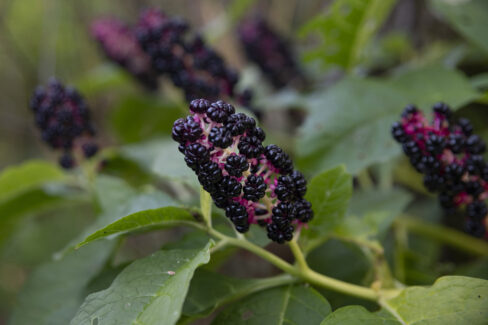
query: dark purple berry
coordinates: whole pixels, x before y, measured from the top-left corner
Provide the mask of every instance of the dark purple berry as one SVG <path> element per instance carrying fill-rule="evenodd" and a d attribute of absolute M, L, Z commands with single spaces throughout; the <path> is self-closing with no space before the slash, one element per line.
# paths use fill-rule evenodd
<path fill-rule="evenodd" d="M 245 156 L 237 155 L 233 154 L 231 155 L 226 158 L 225 169 L 227 171 L 229 175 L 237 177 L 239 177 L 243 175 L 241 174 L 249 168 L 249 164 Z"/>
<path fill-rule="evenodd" d="M 250 174 L 247 178 L 244 185 L 243 190 L 244 195 L 243 196 L 244 199 L 256 202 L 260 200 L 265 194 L 267 186 L 264 181 L 263 177 L 254 174 Z"/>

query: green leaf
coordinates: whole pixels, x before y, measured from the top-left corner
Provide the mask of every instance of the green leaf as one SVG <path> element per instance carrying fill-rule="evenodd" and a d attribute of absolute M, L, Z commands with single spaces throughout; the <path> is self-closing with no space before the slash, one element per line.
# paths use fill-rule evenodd
<path fill-rule="evenodd" d="M 438 102 L 445 102 L 455 110 L 468 103 L 480 97 L 480 95 L 471 84 L 469 80 L 460 72 L 455 70 L 450 70 L 440 65 L 431 65 L 415 70 L 410 70 L 397 76 L 391 78 L 390 85 L 394 87 L 405 95 L 409 101 L 404 103 L 400 102 L 397 104 L 404 106 L 408 104 L 414 104 L 426 111 L 431 111 L 431 106 Z"/>
<path fill-rule="evenodd" d="M 195 319 L 205 317 L 209 315 L 218 308 L 230 302 L 238 300 L 253 293 L 292 282 L 293 278 L 288 275 L 283 275 L 271 278 L 263 279 L 242 279 L 229 277 L 202 269 L 196 272 L 194 277 L 191 282 L 189 291 L 183 309 L 183 314 L 185 317 L 185 324 Z"/>
<path fill-rule="evenodd" d="M 76 246 L 77 248 L 99 239 L 111 236 L 152 229 L 157 229 L 190 223 L 195 221 L 194 217 L 184 208 L 168 206 L 161 208 L 141 211 L 118 219 L 114 222 L 96 231 L 89 235 L 81 242 Z"/>
<path fill-rule="evenodd" d="M 382 306 L 402 324 L 456 325 L 459 324 L 466 324 L 479 325 L 486 324 L 488 317 L 488 280 L 458 276 L 447 276 L 439 278 L 430 288 L 420 287 L 411 287 L 404 289 L 397 297 L 383 301 Z"/>
<path fill-rule="evenodd" d="M 17 307 L 14 309 L 10 325 L 32 324 L 45 325 L 67 325 L 83 301 L 86 286 L 90 281 L 103 267 L 113 247 L 112 243 L 101 242 L 66 255 L 63 259 L 45 264 L 40 267 L 31 274 L 20 294 Z"/>
<path fill-rule="evenodd" d="M 303 26 L 301 30 L 301 35 L 306 35 L 312 33 L 318 33 L 321 37 L 322 43 L 316 48 L 306 54 L 305 59 L 310 60 L 320 59 L 324 66 L 337 65 L 349 70 L 356 66 L 362 60 L 365 49 L 372 38 L 387 17 L 396 1 L 394 0 L 366 0 L 362 1 L 352 0 L 337 0 L 332 3 L 327 12 L 316 17 Z"/>
<path fill-rule="evenodd" d="M 431 3 L 435 9 L 441 13 L 450 25 L 467 39 L 483 50 L 488 53 L 488 37 L 486 33 L 486 23 L 488 20 L 488 3 L 484 0 L 471 0 L 467 1 L 459 0 L 455 1 L 439 0 L 431 0 Z"/>
<path fill-rule="evenodd" d="M 320 325 L 354 325 L 358 324 L 365 325 L 399 325 L 403 324 L 394 319 L 393 316 L 387 314 L 385 315 L 370 312 L 361 306 L 347 306 L 342 308 L 338 309 L 326 317 Z"/>
<path fill-rule="evenodd" d="M 371 164 L 386 161 L 400 153 L 399 146 L 395 143 L 390 134 L 390 127 L 393 122 L 398 119 L 403 108 L 403 103 L 408 101 L 402 93 L 391 87 L 386 83 L 375 80 L 365 80 L 354 78 L 346 78 L 322 94 L 316 94 L 309 98 L 309 115 L 300 130 L 300 135 L 296 148 L 299 159 L 298 164 L 301 169 L 311 172 L 333 167 L 338 164 L 344 163 L 348 171 L 355 174 Z"/>
<path fill-rule="evenodd" d="M 333 239 L 330 239 L 312 251 L 307 257 L 307 261 L 312 269 L 320 273 L 339 280 L 359 285 L 368 286 L 371 284 L 372 277 L 370 272 L 371 268 L 371 263 L 358 245 Z M 328 290 L 321 288 L 316 289 L 323 294 L 334 308 L 340 307 L 350 304 L 363 304 L 367 302 L 349 295 L 342 294 L 332 290 Z M 376 307 L 372 303 L 371 307 Z"/>
<path fill-rule="evenodd" d="M 141 144 L 124 146 L 122 148 L 120 153 L 124 158 L 129 159 L 137 163 L 143 168 L 153 174 L 166 179 L 182 181 L 192 185 L 198 186 L 197 178 L 190 168 L 185 164 L 183 155 L 178 150 L 178 144 L 170 139 L 162 139 L 158 140 L 152 140 Z"/>
<path fill-rule="evenodd" d="M 404 211 L 413 198 L 408 192 L 400 189 L 391 189 L 389 190 L 372 190 L 355 193 L 351 200 L 350 205 L 349 214 L 344 223 L 334 230 L 339 235 L 354 237 L 374 237 L 385 232 L 389 227 L 393 221 L 400 213 Z"/>
<path fill-rule="evenodd" d="M 308 225 L 308 229 L 303 229 L 300 239 L 305 245 L 305 251 L 309 250 L 321 242 L 328 233 L 341 222 L 347 210 L 348 203 L 352 193 L 352 177 L 348 174 L 343 166 L 339 166 L 322 173 L 312 179 L 308 188 L 306 199 L 311 202 L 314 213 L 314 219 Z"/>
<path fill-rule="evenodd" d="M 146 95 L 129 95 L 123 98 L 117 106 L 112 112 L 111 117 L 112 126 L 118 138 L 125 142 L 139 142 L 157 136 L 166 135 L 170 134 L 173 124 L 176 119 L 180 118 L 182 114 L 176 103 L 163 102 L 160 98 L 154 96 L 150 96 Z"/>
<path fill-rule="evenodd" d="M 247 325 L 258 324 L 280 325 L 283 324 L 304 324 L 304 322 L 309 325 L 320 324 L 324 317 L 330 313 L 331 309 L 329 304 L 326 299 L 313 289 L 307 286 L 301 285 L 289 285 L 262 291 L 246 298 L 231 306 L 218 315 L 212 324 L 214 325 L 227 324 L 249 324 Z"/>
<path fill-rule="evenodd" d="M 119 325 L 130 324 L 175 324 L 179 318 L 192 276 L 197 267 L 208 262 L 210 258 L 210 242 L 205 247 L 199 250 L 182 250 L 160 251 L 140 260 L 135 261 L 120 273 L 108 289 L 89 295 L 71 322 L 70 325 L 90 325 L 96 323 L 101 324 L 115 324 Z"/>
<path fill-rule="evenodd" d="M 22 165 L 5 168 L 0 175 L 0 202 L 4 201 L 33 189 L 38 188 L 48 183 L 64 181 L 66 177 L 60 168 L 50 163 L 36 160 L 32 160 L 24 163 Z"/>
<path fill-rule="evenodd" d="M 307 97 L 307 104 L 309 111 L 306 121 L 300 130 L 300 136 L 296 148 L 299 159 L 298 163 L 302 170 L 310 172 L 327 168 L 344 163 L 351 174 L 356 174 L 363 169 L 373 164 L 387 161 L 400 153 L 400 147 L 392 138 L 390 132 L 391 124 L 399 119 L 401 111 L 408 104 L 415 104 L 430 111 L 430 107 L 425 107 L 442 100 L 455 109 L 479 97 L 479 95 L 470 84 L 468 80 L 459 73 L 439 66 L 433 65 L 410 71 L 389 79 L 371 79 L 345 78 L 324 93 L 315 93 Z"/>

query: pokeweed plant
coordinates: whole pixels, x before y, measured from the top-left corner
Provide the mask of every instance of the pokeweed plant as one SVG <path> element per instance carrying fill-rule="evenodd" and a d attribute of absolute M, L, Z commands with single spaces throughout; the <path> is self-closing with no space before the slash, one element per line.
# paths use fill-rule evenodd
<path fill-rule="evenodd" d="M 293 135 L 293 144 L 279 138 L 269 121 L 280 113 L 263 108 L 269 118 L 258 121 L 238 109 L 248 104 L 251 96 L 235 91 L 237 76 L 200 36 L 188 37 L 188 24 L 151 8 L 143 13 L 134 28 L 112 19 L 97 20 L 90 29 L 107 57 L 134 76 L 145 87 L 155 92 L 163 75 L 182 91 L 189 107 L 167 132 L 172 137 L 114 148 L 99 148 L 94 141 L 95 132 L 87 105 L 79 93 L 55 80 L 34 92 L 31 105 L 42 139 L 54 149 L 64 151 L 58 166 L 37 160 L 4 170 L 0 175 L 1 244 L 5 243 L 23 217 L 41 210 L 54 211 L 68 205 L 67 218 L 82 204 L 96 208 L 97 218 L 82 229 L 49 261 L 31 273 L 16 301 L 10 324 L 187 324 L 202 321 L 213 324 L 487 324 L 488 314 L 488 281 L 483 270 L 488 255 L 486 203 L 488 188 L 484 141 L 457 109 L 480 98 L 480 94 L 463 75 L 439 65 L 427 66 L 387 78 L 347 76 L 325 91 L 320 87 L 307 94 L 282 93 L 282 105 L 306 107 L 306 121 Z M 341 67 L 350 75 L 364 60 L 365 47 L 395 1 L 358 1 L 340 0 L 303 29 L 331 36 L 338 32 L 345 37 L 326 37 L 311 57 Z M 251 58 L 266 72 L 277 88 L 296 83 L 290 77 L 304 78 L 290 52 L 282 49 L 285 44 L 264 22 L 242 21 L 239 31 Z M 452 106 L 435 104 L 432 122 L 420 110 L 411 104 L 400 114 L 403 104 L 415 102 L 421 107 L 443 99 Z M 449 227 L 436 219 L 438 202 L 449 213 L 455 224 Z M 253 264 L 272 266 L 268 277 L 254 277 Z M 476 263 L 463 269 L 452 266 L 460 251 L 462 258 Z M 267 64 L 265 49 L 279 64 L 287 60 L 286 71 Z M 331 57 L 321 53 L 336 41 L 338 52 Z M 425 189 L 439 194 L 439 201 L 433 204 Z M 148 237 L 160 239 L 154 247 L 145 247 Z M 405 165 L 400 146 L 414 169 Z M 261 37 L 253 38 L 256 30 L 264 30 Z M 259 257 L 255 262 L 242 250 Z M 233 271 L 224 270 L 227 263 L 234 265 Z"/>

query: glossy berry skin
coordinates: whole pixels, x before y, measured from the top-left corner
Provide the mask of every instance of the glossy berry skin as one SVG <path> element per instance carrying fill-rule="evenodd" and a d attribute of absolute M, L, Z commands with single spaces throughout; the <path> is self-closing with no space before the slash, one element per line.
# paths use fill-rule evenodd
<path fill-rule="evenodd" d="M 252 174 L 247 177 L 243 190 L 244 194 L 243 197 L 244 199 L 256 202 L 260 200 L 265 194 L 267 187 L 262 176 Z"/>
<path fill-rule="evenodd" d="M 53 149 L 63 150 L 64 154 L 60 159 L 60 165 L 64 168 L 69 169 L 77 164 L 72 155 L 72 151 L 80 149 L 85 158 L 91 158 L 98 152 L 98 146 L 92 141 L 96 131 L 91 121 L 89 109 L 80 94 L 74 88 L 66 87 L 53 78 L 46 87 L 38 87 L 32 96 L 30 105 L 34 115 L 36 126 L 40 129 L 42 139 Z"/>
<path fill-rule="evenodd" d="M 216 206 L 225 210 L 228 217 L 238 232 L 247 232 L 252 224 L 256 224 L 267 229 L 269 238 L 279 244 L 292 239 L 295 228 L 301 227 L 313 218 L 311 204 L 303 198 L 306 191 L 306 180 L 300 172 L 293 170 L 293 165 L 288 155 L 276 145 L 270 145 L 264 148 L 262 143 L 265 139 L 265 132 L 257 126 L 255 120 L 241 113 L 236 113 L 232 106 L 222 101 L 212 103 L 202 100 L 193 100 L 190 106 L 191 116 L 175 121 L 173 129 L 173 139 L 179 143 L 179 151 L 184 154 L 187 165 L 194 170 L 203 188 L 209 192 Z M 287 174 L 282 174 L 283 169 Z"/>
<path fill-rule="evenodd" d="M 246 158 L 246 157 L 239 155 L 230 155 L 227 159 L 225 165 L 225 169 L 229 175 L 237 177 L 240 177 L 244 171 L 248 170 L 249 166 L 249 164 Z"/>
<path fill-rule="evenodd" d="M 453 211 L 457 208 L 464 207 L 467 218 L 466 223 L 466 229 L 475 236 L 488 238 L 487 224 L 488 218 L 488 210 L 485 202 L 488 198 L 488 183 L 485 177 L 488 166 L 481 155 L 486 151 L 486 145 L 478 135 L 473 134 L 474 130 L 469 120 L 462 118 L 456 121 L 449 107 L 443 103 L 438 103 L 433 106 L 433 119 L 430 123 L 419 110 L 413 106 L 409 106 L 404 110 L 401 121 L 393 124 L 391 129 L 393 138 L 401 144 L 404 152 L 409 158 L 414 168 L 424 174 L 424 185 L 430 191 L 439 193 L 439 201 L 442 207 L 448 211 Z"/>

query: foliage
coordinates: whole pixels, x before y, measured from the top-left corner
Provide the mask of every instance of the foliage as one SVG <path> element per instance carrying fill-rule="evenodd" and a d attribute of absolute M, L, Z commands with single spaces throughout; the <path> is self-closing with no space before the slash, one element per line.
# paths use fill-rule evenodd
<path fill-rule="evenodd" d="M 25 82 L 30 93 L 39 74 L 42 80 L 54 61 L 61 77 L 69 76 L 85 96 L 100 126 L 102 151 L 67 172 L 46 159 L 27 160 L 0 170 L 0 324 L 8 313 L 9 324 L 123 325 L 128 324 L 192 324 L 200 321 L 211 324 L 390 324 L 485 324 L 488 317 L 488 242 L 471 236 L 462 229 L 466 211 L 449 214 L 440 209 L 437 197 L 429 193 L 391 136 L 391 126 L 408 103 L 427 111 L 440 100 L 450 105 L 456 118 L 469 117 L 477 134 L 488 142 L 487 92 L 488 36 L 485 32 L 488 8 L 484 0 L 432 0 L 418 10 L 435 18 L 434 23 L 449 26 L 447 39 L 435 31 L 418 30 L 422 37 L 394 29 L 399 2 L 392 0 L 336 0 L 324 5 L 315 1 L 291 2 L 289 6 L 269 5 L 269 15 L 282 33 L 299 25 L 299 39 L 309 41 L 302 63 L 309 84 L 302 88 L 287 87 L 274 91 L 263 85 L 251 64 L 245 64 L 245 73 L 256 78 L 239 82 L 239 92 L 249 85 L 255 92 L 255 112 L 269 142 L 281 145 L 308 180 L 306 198 L 311 203 L 315 218 L 296 229 L 293 239 L 284 246 L 272 243 L 260 227 L 243 234 L 235 232 L 223 210 L 216 207 L 180 154 L 177 143 L 170 138 L 175 119 L 187 115 L 187 104 L 179 91 L 163 81 L 155 92 L 146 92 L 122 69 L 95 56 L 94 43 L 81 31 L 80 18 L 115 12 L 134 21 L 134 6 L 124 3 L 116 7 L 91 0 L 84 4 L 53 4 L 52 11 L 21 0 L 4 7 L 7 36 L 20 43 L 0 43 L 0 65 L 14 82 L 21 72 L 35 71 Z M 231 63 L 240 55 L 229 41 L 241 19 L 268 6 L 256 0 L 194 3 L 206 24 L 199 29 Z M 33 148 L 13 137 L 0 141 L 0 157 L 12 139 L 21 155 L 0 161 L 1 165 L 32 155 Z M 59 28 L 60 35 L 43 45 L 42 38 Z M 176 4 L 167 8 L 190 16 L 189 10 Z M 236 102 L 236 110 L 248 113 Z"/>

